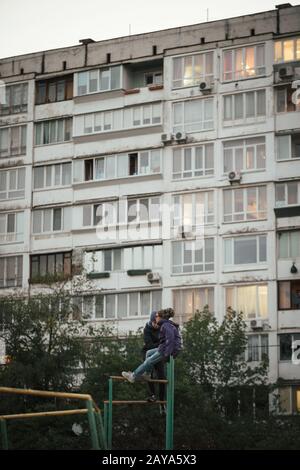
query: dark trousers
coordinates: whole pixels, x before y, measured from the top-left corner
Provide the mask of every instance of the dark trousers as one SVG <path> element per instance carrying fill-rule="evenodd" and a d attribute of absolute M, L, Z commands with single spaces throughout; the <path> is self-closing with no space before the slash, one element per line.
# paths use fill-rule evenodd
<path fill-rule="evenodd" d="M 153 369 L 151 373 L 151 378 L 155 379 L 164 380 L 166 379 L 165 370 L 165 362 L 164 360 L 154 364 Z M 158 384 L 159 394 L 159 400 L 164 402 L 165 398 L 165 384 L 163 383 L 156 384 L 152 382 L 148 382 L 148 387 L 151 395 L 156 395 L 155 391 Z M 145 356 L 146 352 L 144 355 L 145 360 Z"/>

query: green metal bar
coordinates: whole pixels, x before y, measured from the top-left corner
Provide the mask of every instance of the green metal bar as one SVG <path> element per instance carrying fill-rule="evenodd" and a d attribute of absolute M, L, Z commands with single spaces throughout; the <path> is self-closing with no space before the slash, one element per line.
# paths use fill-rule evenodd
<path fill-rule="evenodd" d="M 173 433 L 174 425 L 173 427 L 174 415 L 174 398 L 173 400 L 174 392 L 174 360 L 172 356 L 167 364 L 167 377 L 168 381 L 167 388 L 167 403 L 166 426 L 166 450 L 173 450 Z"/>
<path fill-rule="evenodd" d="M 6 421 L 4 419 L 0 419 L 0 425 L 2 441 L 2 446 L 3 450 L 8 450 L 9 448 L 8 442 L 7 427 Z"/>
<path fill-rule="evenodd" d="M 108 404 L 106 403 L 104 403 L 104 429 L 107 445 L 108 443 Z"/>
<path fill-rule="evenodd" d="M 109 397 L 108 410 L 108 414 L 107 427 L 108 425 L 107 434 L 107 439 L 108 449 L 111 450 L 112 448 L 112 416 L 113 406 L 112 402 L 113 398 L 113 381 L 111 377 L 109 380 Z"/>
<path fill-rule="evenodd" d="M 102 449 L 105 450 L 107 450 L 107 445 L 104 427 L 103 424 L 102 416 L 101 412 L 96 412 L 96 419 L 98 426 L 99 443 L 102 445 Z"/>
<path fill-rule="evenodd" d="M 92 441 L 92 446 L 94 450 L 98 450 L 100 449 L 99 445 L 97 429 L 96 424 L 96 420 L 95 418 L 93 404 L 91 400 L 87 400 L 86 403 L 87 408 L 88 412 L 88 418 L 91 435 Z"/>

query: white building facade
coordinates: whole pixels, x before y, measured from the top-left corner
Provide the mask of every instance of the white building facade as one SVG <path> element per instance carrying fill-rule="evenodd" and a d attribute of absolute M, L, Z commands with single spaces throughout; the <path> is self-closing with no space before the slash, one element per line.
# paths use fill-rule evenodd
<path fill-rule="evenodd" d="M 121 332 L 133 331 L 144 325 L 152 310 L 172 305 L 181 324 L 206 305 L 221 321 L 228 306 L 244 312 L 249 334 L 247 357 L 253 364 L 267 354 L 270 362 L 270 380 L 283 379 L 281 394 L 287 413 L 300 412 L 300 366 L 293 358 L 300 335 L 300 101 L 296 94 L 300 76 L 300 7 L 284 4 L 271 11 L 235 18 L 98 42 L 83 40 L 81 45 L 0 60 L 0 296 L 18 291 L 26 295 L 43 290 L 43 281 L 77 276 L 80 270 L 87 279 L 86 287 L 74 292 L 74 300 L 88 321 L 109 323 Z"/>

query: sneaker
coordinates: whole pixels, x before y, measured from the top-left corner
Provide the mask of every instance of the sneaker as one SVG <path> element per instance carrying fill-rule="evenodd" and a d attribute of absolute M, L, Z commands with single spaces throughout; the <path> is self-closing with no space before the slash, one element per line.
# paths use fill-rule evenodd
<path fill-rule="evenodd" d="M 160 415 L 165 416 L 166 414 L 166 408 L 165 404 L 161 404 L 159 405 Z"/>
<path fill-rule="evenodd" d="M 155 402 L 157 399 L 155 394 L 150 395 L 152 396 L 147 397 L 146 401 L 147 400 L 149 402 Z"/>
<path fill-rule="evenodd" d="M 122 374 L 123 377 L 131 383 L 134 383 L 135 381 L 135 377 L 133 373 L 134 372 L 127 372 L 123 371 Z"/>

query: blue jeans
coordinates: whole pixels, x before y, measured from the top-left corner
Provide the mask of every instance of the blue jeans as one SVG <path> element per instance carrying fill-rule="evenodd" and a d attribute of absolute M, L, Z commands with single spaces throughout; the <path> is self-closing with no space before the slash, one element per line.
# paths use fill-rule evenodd
<path fill-rule="evenodd" d="M 133 371 L 134 376 L 139 376 L 146 372 L 147 373 L 151 373 L 152 369 L 154 365 L 155 364 L 163 360 L 164 356 L 158 351 L 158 347 L 147 351 L 145 361 Z"/>

